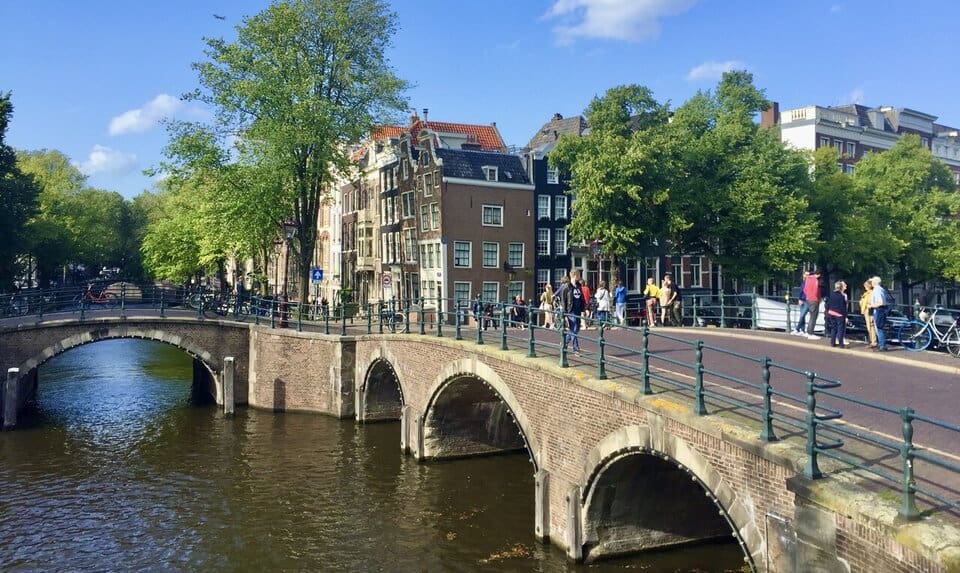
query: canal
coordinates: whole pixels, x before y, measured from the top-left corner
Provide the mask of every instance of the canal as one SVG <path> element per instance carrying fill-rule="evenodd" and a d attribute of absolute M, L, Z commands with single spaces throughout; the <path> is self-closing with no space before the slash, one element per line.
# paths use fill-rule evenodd
<path fill-rule="evenodd" d="M 506 456 L 422 464 L 400 452 L 399 423 L 364 425 L 325 416 L 240 409 L 235 417 L 225 419 L 214 406 L 191 395 L 191 359 L 180 350 L 155 342 L 113 339 L 73 349 L 41 366 L 37 404 L 23 414 L 18 430 L 0 433 L 0 570 L 7 571 L 543 571 L 741 571 L 744 557 L 736 544 L 700 546 L 677 551 L 583 565 L 571 564 L 560 549 L 537 542 L 533 535 L 533 470 L 526 456 Z"/>

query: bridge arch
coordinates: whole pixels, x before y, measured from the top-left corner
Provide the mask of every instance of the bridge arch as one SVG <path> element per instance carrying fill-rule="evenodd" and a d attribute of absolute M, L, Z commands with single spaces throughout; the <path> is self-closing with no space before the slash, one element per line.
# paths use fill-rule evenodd
<path fill-rule="evenodd" d="M 405 400 L 403 388 L 398 372 L 393 365 L 397 363 L 397 358 L 386 348 L 381 345 L 373 349 L 361 377 L 361 383 L 356 393 L 355 416 L 358 422 L 397 420 L 401 418 Z"/>
<path fill-rule="evenodd" d="M 43 348 L 19 364 L 21 376 L 29 374 L 44 363 L 56 356 L 76 347 L 104 340 L 130 338 L 156 341 L 174 346 L 182 350 L 202 364 L 214 380 L 220 374 L 221 364 L 214 356 L 191 339 L 156 328 L 142 328 L 123 325 L 115 326 L 99 326 L 75 333 Z"/>
<path fill-rule="evenodd" d="M 454 457 L 526 449 L 536 472 L 540 466 L 540 451 L 536 436 L 530 432 L 531 424 L 511 389 L 493 368 L 474 357 L 451 362 L 441 369 L 431 386 L 421 420 L 422 442 L 420 457 Z M 511 429 L 515 426 L 516 434 L 511 434 Z"/>
<path fill-rule="evenodd" d="M 590 451 L 585 462 L 582 477 L 582 538 L 580 542 L 584 554 L 588 559 L 667 547 L 733 535 L 739 543 L 752 570 L 757 570 L 756 563 L 763 563 L 765 545 L 753 513 L 737 498 L 732 489 L 708 460 L 683 440 L 665 433 L 660 440 L 652 440 L 649 426 L 623 427 L 608 435 Z"/>

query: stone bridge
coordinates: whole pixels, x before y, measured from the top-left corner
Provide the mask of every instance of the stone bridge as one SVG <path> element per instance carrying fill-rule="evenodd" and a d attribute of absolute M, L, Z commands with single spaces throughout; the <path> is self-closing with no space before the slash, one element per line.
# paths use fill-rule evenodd
<path fill-rule="evenodd" d="M 223 399 L 224 356 L 236 357 L 236 402 L 275 411 L 308 411 L 364 421 L 401 420 L 401 450 L 423 460 L 514 452 L 527 453 L 535 479 L 535 535 L 563 548 L 571 559 L 580 560 L 720 539 L 735 539 L 750 569 L 758 571 L 960 571 L 960 547 L 953 527 L 941 521 L 898 523 L 896 501 L 828 479 L 809 481 L 802 478 L 804 450 L 791 441 L 762 443 L 755 425 L 724 415 L 695 416 L 685 397 L 667 392 L 645 396 L 631 383 L 597 379 L 579 368 L 560 368 L 554 358 L 529 358 L 526 351 L 502 351 L 496 346 L 429 335 L 385 334 L 339 336 L 230 323 L 191 320 L 105 319 L 93 322 L 40 325 L 0 331 L 0 359 L 6 367 L 19 367 L 22 382 L 45 360 L 76 345 L 109 338 L 134 337 L 157 340 L 185 349 L 208 374 L 211 392 Z"/>

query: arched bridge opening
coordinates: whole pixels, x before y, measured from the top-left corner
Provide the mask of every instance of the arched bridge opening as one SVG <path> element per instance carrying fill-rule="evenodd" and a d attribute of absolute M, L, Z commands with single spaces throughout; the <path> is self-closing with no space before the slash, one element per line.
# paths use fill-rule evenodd
<path fill-rule="evenodd" d="M 461 374 L 448 379 L 437 392 L 427 410 L 423 424 L 423 458 L 449 458 L 522 452 L 528 449 L 528 442 L 514 413 L 504 398 L 488 383 L 478 376 L 471 374 Z"/>
<path fill-rule="evenodd" d="M 391 363 L 385 359 L 379 358 L 372 363 L 368 369 L 362 386 L 357 394 L 358 402 L 356 409 L 356 418 L 358 422 L 398 421 L 401 417 L 404 403 L 403 391 L 398 377 Z"/>
<path fill-rule="evenodd" d="M 613 454 L 595 474 L 584 495 L 583 556 L 588 561 L 649 551 L 660 551 L 705 543 L 736 543 L 739 538 L 738 528 L 713 492 L 690 469 L 662 454 L 643 448 L 632 448 Z M 750 563 L 750 551 L 743 547 L 743 554 Z"/>

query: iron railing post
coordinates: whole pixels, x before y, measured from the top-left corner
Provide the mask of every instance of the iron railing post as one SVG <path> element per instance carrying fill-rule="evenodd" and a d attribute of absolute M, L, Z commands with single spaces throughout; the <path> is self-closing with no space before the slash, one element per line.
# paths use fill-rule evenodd
<path fill-rule="evenodd" d="M 455 302 L 455 340 L 462 340 L 462 329 L 461 302 L 458 298 Z"/>
<path fill-rule="evenodd" d="M 756 331 L 757 327 L 757 294 L 752 292 L 751 317 L 751 329 Z"/>
<path fill-rule="evenodd" d="M 366 310 L 365 310 L 367 317 L 367 334 L 372 334 L 372 304 L 368 301 L 366 304 Z"/>
<path fill-rule="evenodd" d="M 480 310 L 477 314 L 475 318 L 477 324 L 476 345 L 483 345 L 484 343 L 482 334 L 483 328 L 483 322 L 485 318 L 483 315 L 483 305 Z"/>
<path fill-rule="evenodd" d="M 204 300 L 203 287 L 204 286 L 200 285 L 197 291 L 197 317 L 198 321 L 203 319 L 203 310 Z M 273 324 L 270 325 L 273 327 Z"/>
<path fill-rule="evenodd" d="M 506 302 L 500 302 L 499 305 L 500 319 L 499 323 L 501 334 L 500 336 L 501 340 L 500 350 L 508 350 L 507 337 L 507 321 Z"/>
<path fill-rule="evenodd" d="M 251 299 L 251 304 L 253 305 L 254 315 L 254 319 L 255 325 L 259 326 L 262 306 L 262 298 L 254 295 Z"/>
<path fill-rule="evenodd" d="M 703 341 L 699 340 L 695 344 L 695 392 L 694 413 L 697 415 L 706 415 L 707 411 L 704 399 L 703 374 L 703 362 L 702 353 Z"/>
<path fill-rule="evenodd" d="M 786 309 L 786 331 L 788 334 L 792 332 L 793 328 L 791 318 L 790 297 L 788 293 L 784 297 Z"/>
<path fill-rule="evenodd" d="M 435 318 L 437 329 L 436 337 L 443 337 L 442 327 L 443 319 L 442 313 L 441 311 L 443 302 L 442 298 L 438 294 L 437 299 L 437 304 L 435 312 Z"/>
<path fill-rule="evenodd" d="M 411 303 L 410 299 L 406 299 L 403 301 L 404 309 L 404 333 L 410 334 L 410 311 Z"/>
<path fill-rule="evenodd" d="M 816 413 L 816 397 L 815 374 L 811 372 L 807 372 L 806 391 L 807 396 L 806 401 L 807 410 L 806 414 L 807 432 L 806 448 L 807 462 L 804 471 L 804 475 L 809 479 L 817 479 L 822 477 L 822 473 L 819 468 L 817 458 L 818 454 L 817 449 L 817 429 L 818 421 Z"/>
<path fill-rule="evenodd" d="M 770 368 L 771 358 L 764 356 L 761 361 L 762 371 L 763 399 L 763 427 L 761 433 L 761 440 L 765 442 L 775 441 L 777 439 L 774 432 L 773 423 L 772 392 L 772 387 L 770 383 Z"/>
<path fill-rule="evenodd" d="M 330 332 L 330 327 L 329 323 L 330 315 L 330 310 L 329 305 L 322 305 L 322 309 L 324 320 L 324 334 L 329 336 Z"/>
<path fill-rule="evenodd" d="M 913 423 L 915 411 L 908 407 L 900 409 L 900 414 L 902 421 L 902 430 L 903 442 L 900 449 L 902 464 L 902 503 L 899 513 L 900 517 L 909 520 L 915 520 L 921 515 L 917 507 L 915 497 L 916 492 L 915 488 L 914 469 Z"/>
<path fill-rule="evenodd" d="M 44 293 L 44 289 L 41 288 L 38 297 L 38 317 L 41 321 L 43 319 L 43 315 Z"/>
<path fill-rule="evenodd" d="M 125 307 L 125 300 L 126 282 L 122 281 L 120 284 L 121 289 L 120 298 L 120 318 L 126 318 Z"/>
<path fill-rule="evenodd" d="M 86 298 L 85 294 L 81 294 L 80 303 L 80 320 L 83 321 L 85 317 L 86 299 Z"/>
<path fill-rule="evenodd" d="M 383 323 L 385 308 L 383 301 L 379 301 L 377 305 L 378 309 L 378 333 L 383 335 Z"/>
<path fill-rule="evenodd" d="M 696 327 L 699 326 L 697 318 L 698 302 L 700 297 L 695 294 L 692 298 L 693 302 L 692 311 L 693 318 L 693 322 L 692 326 Z"/>
<path fill-rule="evenodd" d="M 165 290 L 162 286 L 160 289 L 160 299 L 159 303 L 160 303 L 159 313 L 161 318 L 165 318 L 164 302 L 165 304 Z"/>
<path fill-rule="evenodd" d="M 297 312 L 297 331 L 302 333 L 302 322 L 303 308 L 302 303 L 298 302 L 296 306 Z"/>
<path fill-rule="evenodd" d="M 725 328 L 727 327 L 726 318 L 726 313 L 724 297 L 722 287 L 719 292 L 720 306 L 720 327 Z"/>
<path fill-rule="evenodd" d="M 271 321 L 270 322 L 270 328 L 272 329 L 276 327 L 276 316 L 279 310 L 278 302 L 275 298 L 271 299 L 270 310 Z"/>
<path fill-rule="evenodd" d="M 341 298 L 341 333 L 340 331 L 341 336 L 346 336 L 346 315 L 347 313 L 346 308 L 346 304 Z"/>
<path fill-rule="evenodd" d="M 569 365 L 567 355 L 567 347 L 568 343 L 567 338 L 567 320 L 565 312 L 561 312 L 561 326 L 560 330 L 561 340 L 559 362 L 559 366 L 566 369 Z"/>
<path fill-rule="evenodd" d="M 528 354 L 527 356 L 531 358 L 536 357 L 535 344 L 535 337 L 534 330 L 537 322 L 534 317 L 534 307 L 531 303 L 528 307 L 527 319 L 528 337 Z"/>
<path fill-rule="evenodd" d="M 642 394 L 647 395 L 653 394 L 650 382 L 649 357 L 649 340 L 650 332 L 649 321 L 648 324 L 643 327 L 643 334 L 642 338 L 643 342 L 642 350 L 641 354 L 642 358 Z"/>
<path fill-rule="evenodd" d="M 425 335 L 425 311 L 426 299 L 423 297 L 421 297 L 419 310 L 418 317 L 419 335 Z"/>
<path fill-rule="evenodd" d="M 601 380 L 605 380 L 607 377 L 605 370 L 605 337 L 604 339 L 605 321 L 598 322 L 598 344 L 599 348 L 598 357 L 598 362 L 597 379 Z"/>

